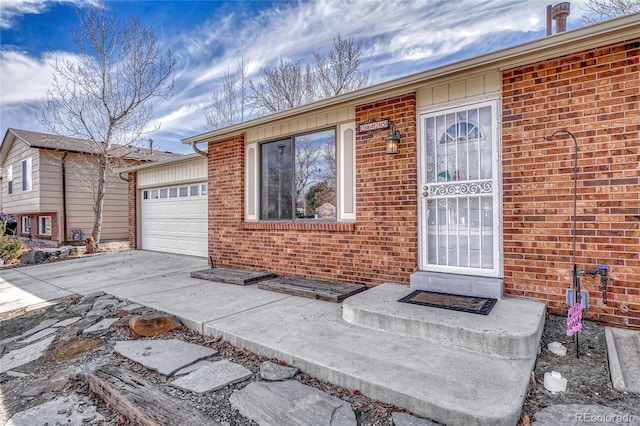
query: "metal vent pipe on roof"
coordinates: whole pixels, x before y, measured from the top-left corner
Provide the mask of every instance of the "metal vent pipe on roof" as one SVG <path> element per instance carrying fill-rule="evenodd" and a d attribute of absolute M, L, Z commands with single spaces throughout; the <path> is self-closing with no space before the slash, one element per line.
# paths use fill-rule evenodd
<path fill-rule="evenodd" d="M 567 18 L 570 13 L 570 2 L 563 2 L 552 6 L 551 5 L 547 6 L 547 36 L 552 35 L 552 21 L 556 21 L 556 34 L 561 33 L 566 31 L 566 24 Z"/>

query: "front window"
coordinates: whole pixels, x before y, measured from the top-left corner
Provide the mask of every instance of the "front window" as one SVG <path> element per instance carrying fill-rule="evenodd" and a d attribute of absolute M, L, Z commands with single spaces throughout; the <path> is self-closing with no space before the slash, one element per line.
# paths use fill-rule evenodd
<path fill-rule="evenodd" d="M 51 216 L 40 216 L 38 219 L 38 234 L 43 235 L 51 235 Z"/>
<path fill-rule="evenodd" d="M 32 161 L 30 157 L 22 161 L 22 191 L 28 191 L 32 190 Z"/>
<path fill-rule="evenodd" d="M 8 190 L 8 194 L 12 194 L 13 192 L 13 170 L 12 166 L 8 166 L 7 171 Z"/>
<path fill-rule="evenodd" d="M 22 233 L 29 234 L 30 234 L 31 230 L 30 217 L 28 216 L 23 216 L 21 220 L 22 229 Z"/>
<path fill-rule="evenodd" d="M 260 219 L 267 220 L 322 219 L 336 220 L 336 141 L 335 130 L 332 129 L 267 143 L 261 144 L 261 210 Z"/>

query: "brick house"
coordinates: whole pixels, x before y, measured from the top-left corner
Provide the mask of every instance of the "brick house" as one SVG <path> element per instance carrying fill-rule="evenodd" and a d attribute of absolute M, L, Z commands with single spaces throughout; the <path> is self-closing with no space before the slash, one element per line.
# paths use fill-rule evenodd
<path fill-rule="evenodd" d="M 373 286 L 386 282 L 408 283 L 413 288 L 479 295 L 527 297 L 545 302 L 551 312 L 567 312 L 566 293 L 572 286 L 574 179 L 574 142 L 566 132 L 544 139 L 560 129 L 574 134 L 578 147 L 576 222 L 576 263 L 579 269 L 594 269 L 596 264 L 608 264 L 609 274 L 605 305 L 599 279 L 582 275 L 582 288 L 589 292 L 590 304 L 585 316 L 608 323 L 640 328 L 640 155 L 640 15 L 636 14 L 564 33 L 412 75 L 297 108 L 183 139 L 197 151 L 206 144 L 208 196 L 208 252 L 216 265 Z M 130 244 L 140 247 L 140 199 L 145 188 L 130 186 L 130 215 L 136 228 Z M 335 206 L 334 218 L 323 218 L 313 212 L 317 205 Z M 387 154 L 387 146 L 397 142 L 397 154 Z M 154 172 L 149 167 L 131 174 Z M 397 131 L 401 139 L 389 138 Z"/>

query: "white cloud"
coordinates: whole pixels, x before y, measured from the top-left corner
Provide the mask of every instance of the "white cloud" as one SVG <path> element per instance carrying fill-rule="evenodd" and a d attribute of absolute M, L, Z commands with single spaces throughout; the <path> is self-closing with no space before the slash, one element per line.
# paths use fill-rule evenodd
<path fill-rule="evenodd" d="M 53 2 L 50 0 L 3 0 L 0 4 L 0 29 L 8 29 L 14 26 L 16 18 L 26 14 L 39 14 L 44 13 Z M 94 6 L 98 4 L 98 0 L 59 0 L 59 3 L 65 3 L 76 4 L 80 6 L 92 5 Z"/>
<path fill-rule="evenodd" d="M 52 87 L 53 73 L 50 63 L 56 61 L 76 61 L 77 57 L 67 52 L 49 52 L 41 58 L 35 58 L 19 52 L 11 51 L 0 51 L 0 68 L 2 72 L 0 79 L 0 86 L 2 90 L 0 101 L 2 105 L 46 100 L 46 91 Z"/>

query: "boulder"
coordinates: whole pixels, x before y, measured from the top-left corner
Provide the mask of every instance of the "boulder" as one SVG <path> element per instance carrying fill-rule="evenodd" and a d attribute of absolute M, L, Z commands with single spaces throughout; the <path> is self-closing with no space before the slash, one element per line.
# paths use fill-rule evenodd
<path fill-rule="evenodd" d="M 130 328 L 137 334 L 141 336 L 150 337 L 159 335 L 181 327 L 182 325 L 177 318 L 171 315 L 160 313 L 151 313 L 133 317 L 129 322 Z"/>

